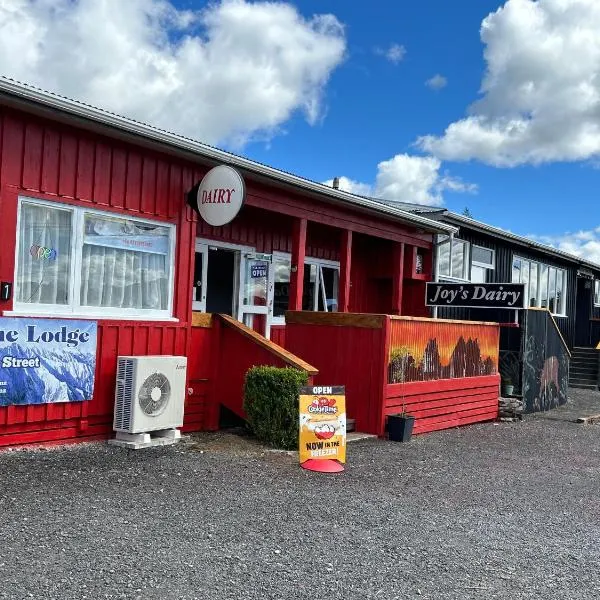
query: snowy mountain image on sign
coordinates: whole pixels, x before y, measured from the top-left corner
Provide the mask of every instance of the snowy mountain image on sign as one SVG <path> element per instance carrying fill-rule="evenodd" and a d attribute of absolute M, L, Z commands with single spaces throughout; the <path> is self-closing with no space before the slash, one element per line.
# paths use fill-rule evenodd
<path fill-rule="evenodd" d="M 69 321 L 2 318 L 0 322 L 0 406 L 71 402 L 90 400 L 93 394 L 96 360 L 96 323 L 88 321 Z"/>

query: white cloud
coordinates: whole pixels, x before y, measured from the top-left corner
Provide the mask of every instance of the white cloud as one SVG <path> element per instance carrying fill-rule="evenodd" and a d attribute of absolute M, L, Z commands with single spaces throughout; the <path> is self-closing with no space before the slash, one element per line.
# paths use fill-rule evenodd
<path fill-rule="evenodd" d="M 578 256 L 586 260 L 600 265 L 600 226 L 593 229 L 574 232 L 569 232 L 562 235 L 547 236 L 531 235 L 529 237 L 543 243 L 573 255 Z"/>
<path fill-rule="evenodd" d="M 406 54 L 406 48 L 402 45 L 396 43 L 392 43 L 387 49 L 377 48 L 375 49 L 375 53 L 385 57 L 394 64 L 399 64 L 404 58 Z"/>
<path fill-rule="evenodd" d="M 378 163 L 376 179 L 373 185 L 359 182 L 345 177 L 340 177 L 340 189 L 365 196 L 370 196 L 395 201 L 412 203 L 431 206 L 439 206 L 443 204 L 443 192 L 448 191 L 460 193 L 477 193 L 477 188 L 476 184 L 467 183 L 446 173 L 440 173 L 441 163 L 438 158 L 414 156 L 406 154 L 399 154 L 388 160 Z M 333 181 L 329 179 L 325 184 L 331 186 Z"/>
<path fill-rule="evenodd" d="M 318 15 L 305 20 L 292 5 L 279 2 L 251 2 L 244 0 L 225 0 L 210 4 L 203 12 L 178 10 L 166 0 L 0 0 L 0 73 L 209 143 L 243 144 L 253 136 L 270 137 L 297 110 L 303 110 L 309 123 L 314 123 L 320 115 L 324 89 L 331 73 L 343 60 L 346 46 L 343 26 L 331 15 Z"/>
<path fill-rule="evenodd" d="M 439 74 L 433 75 L 433 77 L 426 81 L 425 85 L 431 89 L 437 91 L 442 89 L 447 86 L 447 78 Z"/>
<path fill-rule="evenodd" d="M 449 125 L 442 136 L 423 136 L 416 142 L 420 148 L 446 160 L 465 160 L 476 159 L 492 165 L 509 167 L 527 163 L 536 164 L 555 161 L 580 161 L 600 156 L 600 21 L 600 2 L 596 0 L 509 0 L 497 11 L 489 15 L 482 23 L 481 32 L 487 69 L 481 88 L 482 98 L 473 105 L 467 117 Z"/>

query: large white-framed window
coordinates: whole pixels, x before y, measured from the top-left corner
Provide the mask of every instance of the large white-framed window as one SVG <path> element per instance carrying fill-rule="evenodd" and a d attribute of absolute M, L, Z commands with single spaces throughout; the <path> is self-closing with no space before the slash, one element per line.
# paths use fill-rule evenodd
<path fill-rule="evenodd" d="M 566 316 L 566 303 L 567 275 L 566 270 L 520 257 L 516 255 L 513 259 L 512 274 L 512 283 L 525 283 L 525 292 L 529 307 L 548 308 L 550 312 L 556 316 Z"/>
<path fill-rule="evenodd" d="M 487 283 L 489 278 L 489 273 L 495 269 L 495 251 L 492 249 L 476 245 L 471 245 L 471 266 L 470 281 L 474 283 Z"/>
<path fill-rule="evenodd" d="M 596 306 L 600 306 L 600 280 L 596 279 L 594 282 L 594 305 Z"/>
<path fill-rule="evenodd" d="M 339 278 L 340 266 L 339 262 L 316 258 L 306 257 L 304 267 L 303 303 L 302 309 L 309 311 L 337 312 L 338 308 Z M 273 251 L 274 282 L 273 324 L 285 324 L 285 313 L 288 309 L 291 268 L 291 254 Z"/>
<path fill-rule="evenodd" d="M 445 279 L 469 281 L 469 242 L 455 238 L 450 238 L 438 245 L 437 255 L 438 259 L 437 261 L 438 279 Z"/>
<path fill-rule="evenodd" d="M 15 287 L 13 313 L 44 316 L 64 315 L 104 318 L 120 318 L 153 319 L 172 318 L 175 232 L 175 225 L 108 212 L 20 196 L 18 206 L 15 269 Z"/>

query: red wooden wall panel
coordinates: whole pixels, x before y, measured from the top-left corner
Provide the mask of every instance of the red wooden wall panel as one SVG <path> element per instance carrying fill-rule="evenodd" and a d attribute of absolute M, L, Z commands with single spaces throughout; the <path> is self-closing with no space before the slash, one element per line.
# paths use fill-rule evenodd
<path fill-rule="evenodd" d="M 413 433 L 418 434 L 496 419 L 498 415 L 499 389 L 499 375 L 397 384 L 386 385 L 385 416 L 398 413 L 404 410 L 415 417 Z"/>
<path fill-rule="evenodd" d="M 286 349 L 314 366 L 320 372 L 315 378 L 316 385 L 346 385 L 346 404 L 347 416 L 356 420 L 356 430 L 363 432 L 376 432 L 379 419 L 377 406 L 381 395 L 383 369 L 381 363 L 381 347 L 384 342 L 383 329 L 377 329 L 347 326 L 319 325 L 308 325 L 292 323 L 286 325 L 285 337 Z"/>
<path fill-rule="evenodd" d="M 286 326 L 271 326 L 271 334 L 270 339 L 276 344 L 284 348 L 286 347 L 285 340 L 285 334 Z"/>

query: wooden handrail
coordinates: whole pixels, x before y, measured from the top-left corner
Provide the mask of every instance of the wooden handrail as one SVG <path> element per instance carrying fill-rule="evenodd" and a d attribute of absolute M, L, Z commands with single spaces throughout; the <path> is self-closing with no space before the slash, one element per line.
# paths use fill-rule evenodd
<path fill-rule="evenodd" d="M 223 324 L 235 330 L 239 333 L 252 341 L 280 359 L 291 367 L 307 372 L 311 376 L 317 375 L 319 371 L 314 367 L 278 345 L 267 339 L 255 331 L 228 315 L 223 314 L 213 315 L 219 318 Z"/>
<path fill-rule="evenodd" d="M 548 308 L 534 307 L 530 307 L 526 310 L 537 311 L 541 311 L 546 312 L 550 319 L 565 349 L 570 357 L 572 356 L 571 352 L 568 347 L 566 343 L 554 317 Z"/>
<path fill-rule="evenodd" d="M 443 319 L 436 319 L 425 317 L 419 317 L 396 315 L 390 315 L 391 320 L 401 321 L 405 321 L 432 322 L 438 322 L 460 324 L 473 325 L 494 326 L 496 327 L 501 325 L 497 322 L 469 321 L 465 320 Z"/>
<path fill-rule="evenodd" d="M 286 324 L 316 325 L 353 327 L 373 329 L 382 329 L 387 315 L 381 314 L 353 313 L 305 311 L 289 311 L 285 313 Z"/>

